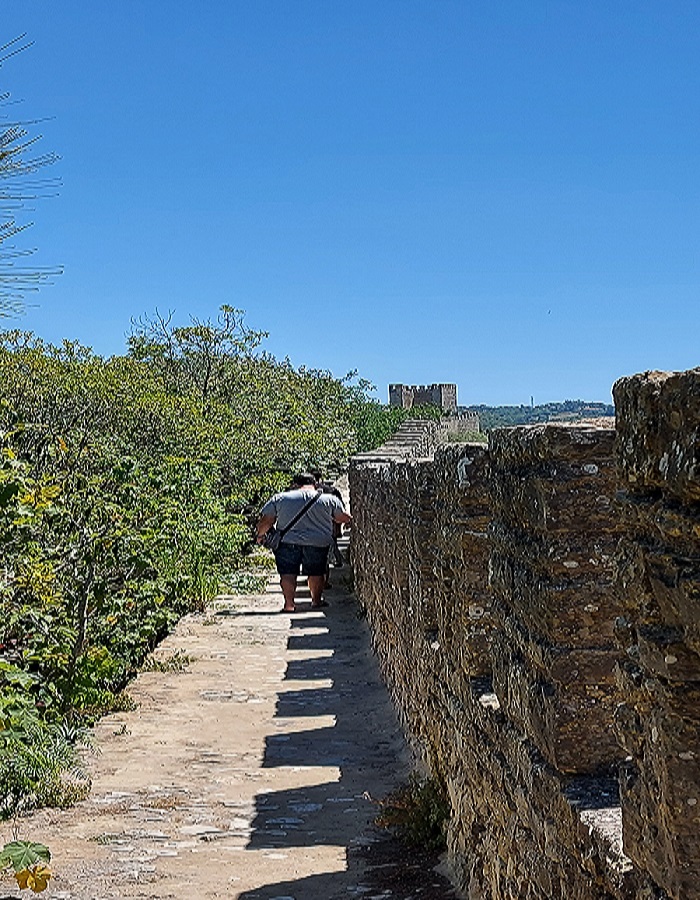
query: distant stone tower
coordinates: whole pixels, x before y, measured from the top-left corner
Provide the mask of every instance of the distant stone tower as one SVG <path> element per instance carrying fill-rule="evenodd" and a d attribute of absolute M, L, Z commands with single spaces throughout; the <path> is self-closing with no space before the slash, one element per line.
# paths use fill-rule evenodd
<path fill-rule="evenodd" d="M 389 405 L 409 409 L 419 405 L 431 405 L 440 408 L 446 412 L 457 413 L 457 388 L 456 384 L 441 383 L 428 385 L 412 386 L 401 384 L 389 384 Z"/>

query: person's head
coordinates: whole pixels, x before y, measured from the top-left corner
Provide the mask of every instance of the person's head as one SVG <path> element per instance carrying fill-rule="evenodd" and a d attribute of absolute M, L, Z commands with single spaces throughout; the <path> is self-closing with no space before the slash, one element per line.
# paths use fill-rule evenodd
<path fill-rule="evenodd" d="M 300 473 L 295 475 L 292 482 L 293 487 L 298 488 L 307 486 L 316 487 L 316 480 L 313 474 L 309 473 Z"/>

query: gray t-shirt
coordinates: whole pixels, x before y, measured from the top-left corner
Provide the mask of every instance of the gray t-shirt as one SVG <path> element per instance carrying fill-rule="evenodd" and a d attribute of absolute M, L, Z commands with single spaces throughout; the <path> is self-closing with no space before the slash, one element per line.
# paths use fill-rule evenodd
<path fill-rule="evenodd" d="M 282 542 L 321 547 L 329 546 L 333 536 L 333 517 L 336 513 L 345 511 L 342 502 L 332 494 L 323 493 L 300 519 L 285 535 Z M 274 495 L 263 507 L 261 513 L 265 516 L 276 516 L 276 529 L 283 529 L 305 505 L 313 497 L 315 492 L 296 489 Z"/>

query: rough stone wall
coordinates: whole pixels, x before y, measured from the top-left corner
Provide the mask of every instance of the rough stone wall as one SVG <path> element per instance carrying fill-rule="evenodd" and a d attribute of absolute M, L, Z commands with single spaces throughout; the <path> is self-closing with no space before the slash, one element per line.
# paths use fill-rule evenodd
<path fill-rule="evenodd" d="M 490 641 L 495 628 L 492 597 L 488 584 L 488 562 L 490 550 L 489 528 L 491 519 L 489 491 L 489 457 L 486 444 L 465 443 L 457 445 L 443 445 L 436 450 L 433 466 L 434 514 L 434 556 L 432 563 L 435 577 L 434 592 L 436 639 L 439 644 L 443 678 L 460 697 L 470 677 L 491 674 Z"/>
<path fill-rule="evenodd" d="M 377 453 L 355 459 L 349 475 L 354 525 L 352 552 L 358 596 L 365 605 L 380 662 L 406 728 L 433 774 L 444 782 L 453 808 L 448 831 L 448 853 L 459 886 L 471 900 L 505 900 L 565 898 L 657 898 L 665 896 L 644 870 L 621 852 L 621 812 L 616 779 L 598 771 L 620 755 L 609 742 L 616 687 L 611 668 L 622 653 L 613 640 L 613 625 L 623 604 L 611 589 L 611 548 L 616 538 L 616 520 L 612 512 L 612 434 L 609 429 L 550 427 L 516 430 L 494 439 L 490 454 L 482 445 L 440 446 L 428 460 Z M 580 738 L 584 763 L 579 765 L 572 747 Z M 493 591 L 488 585 L 488 560 L 492 552 Z M 491 686 L 492 670 L 504 705 Z M 581 716 L 593 738 L 577 726 Z"/>
<path fill-rule="evenodd" d="M 684 373 L 649 373 L 619 380 L 614 387 L 618 429 L 616 453 L 622 483 L 621 506 L 626 531 L 618 555 L 618 593 L 625 608 L 618 624 L 618 636 L 627 656 L 618 674 L 625 701 L 616 715 L 619 736 L 630 758 L 620 775 L 625 851 L 677 900 L 700 898 L 700 368 Z"/>
<path fill-rule="evenodd" d="M 583 774 L 604 770 L 619 761 L 621 752 L 611 726 L 618 695 L 614 672 L 620 653 L 614 638 L 614 624 L 622 609 L 612 589 L 614 551 L 618 540 L 618 518 L 612 509 L 616 486 L 613 458 L 614 429 L 592 425 L 542 425 L 500 429 L 491 434 L 492 488 L 494 524 L 491 580 L 502 625 L 494 642 L 494 687 L 505 712 L 519 724 L 558 771 Z"/>

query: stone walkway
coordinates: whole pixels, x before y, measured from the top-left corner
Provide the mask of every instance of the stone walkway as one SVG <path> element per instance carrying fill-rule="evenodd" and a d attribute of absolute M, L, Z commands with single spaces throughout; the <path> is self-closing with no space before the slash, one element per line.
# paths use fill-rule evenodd
<path fill-rule="evenodd" d="M 308 593 L 300 592 L 297 615 L 282 615 L 280 587 L 274 582 L 263 595 L 225 598 L 208 614 L 187 617 L 156 652 L 164 659 L 179 651 L 192 659 L 183 672 L 143 672 L 129 690 L 139 708 L 103 719 L 97 730 L 98 752 L 89 759 L 94 785 L 89 799 L 68 811 L 46 810 L 23 822 L 21 836 L 49 844 L 55 876 L 43 897 L 65 900 L 101 900 L 125 898 L 280 900 L 329 900 L 333 898 L 414 896 L 377 888 L 366 850 L 379 840 L 374 799 L 384 796 L 406 778 L 411 762 L 371 651 L 365 622 L 358 618 L 355 600 L 343 589 L 328 592 L 329 609 L 310 611 Z M 0 899 L 22 896 L 9 879 L 0 882 Z M 419 889 L 416 896 L 449 896 Z"/>

